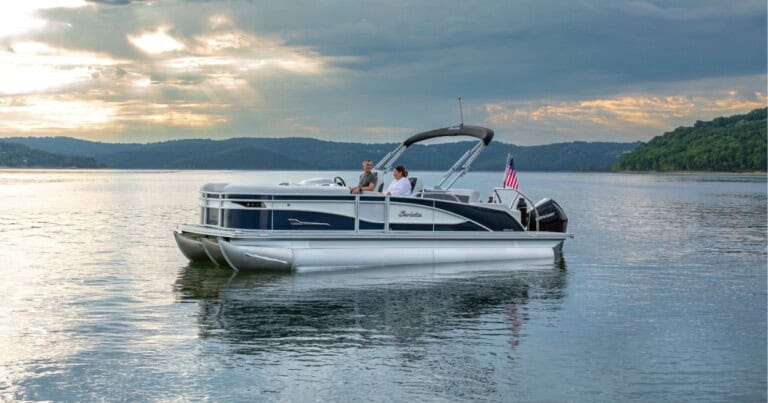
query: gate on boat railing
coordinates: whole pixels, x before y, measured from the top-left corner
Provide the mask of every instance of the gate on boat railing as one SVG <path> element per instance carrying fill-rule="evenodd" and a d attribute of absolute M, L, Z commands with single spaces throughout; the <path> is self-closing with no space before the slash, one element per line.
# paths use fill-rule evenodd
<path fill-rule="evenodd" d="M 509 188 L 494 188 L 491 202 L 497 203 L 505 205 L 512 210 L 517 210 L 521 211 L 521 221 L 526 220 L 523 216 L 523 212 L 520 208 L 520 201 L 526 203 L 526 212 L 531 212 L 533 216 L 533 221 L 536 225 L 532 228 L 530 227 L 530 223 L 524 224 L 527 229 L 533 231 L 539 231 L 539 219 L 538 212 L 535 207 L 535 203 L 528 197 L 517 189 Z"/>

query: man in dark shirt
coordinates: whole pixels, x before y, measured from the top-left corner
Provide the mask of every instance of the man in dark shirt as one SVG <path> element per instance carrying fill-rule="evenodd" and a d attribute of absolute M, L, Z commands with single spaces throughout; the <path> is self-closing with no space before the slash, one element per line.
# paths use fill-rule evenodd
<path fill-rule="evenodd" d="M 361 193 L 364 191 L 374 191 L 376 187 L 377 181 L 377 174 L 372 171 L 373 165 L 371 160 L 365 160 L 362 162 L 363 172 L 360 176 L 359 182 L 357 186 L 350 188 L 350 193 L 356 194 Z"/>

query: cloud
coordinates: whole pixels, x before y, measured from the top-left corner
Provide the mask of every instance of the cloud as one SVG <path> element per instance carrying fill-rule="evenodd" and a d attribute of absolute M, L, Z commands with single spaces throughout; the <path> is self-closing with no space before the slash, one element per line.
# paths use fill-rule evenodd
<path fill-rule="evenodd" d="M 398 127 L 364 127 L 360 130 L 365 133 L 375 135 L 390 135 L 394 134 L 399 135 L 407 135 L 415 132 L 416 130 L 412 128 Z"/>
<path fill-rule="evenodd" d="M 145 32 L 135 35 L 128 35 L 128 40 L 135 46 L 146 53 L 155 54 L 184 50 L 185 45 L 181 42 L 168 34 L 169 27 L 158 27 L 154 32 Z"/>
<path fill-rule="evenodd" d="M 210 111 L 225 109 L 227 105 L 214 105 L 202 103 L 171 103 L 159 104 L 133 101 L 116 104 L 117 110 L 116 121 L 122 124 L 136 122 L 153 125 L 171 126 L 187 128 L 209 128 L 228 122 L 228 117 Z"/>
<path fill-rule="evenodd" d="M 0 130 L 11 133 L 19 134 L 28 133 L 49 133 L 53 130 L 61 131 L 78 130 L 85 128 L 90 131 L 100 131 L 109 127 L 115 114 L 115 109 L 103 102 L 97 101 L 69 100 L 62 100 L 55 97 L 33 97 L 0 98 Z"/>
<path fill-rule="evenodd" d="M 183 137 L 284 136 L 295 135 L 354 141 L 397 141 L 409 133 L 457 123 L 456 96 L 465 98 L 465 122 L 493 125 L 500 140 L 523 144 L 592 139 L 627 141 L 648 138 L 676 125 L 722 115 L 745 112 L 761 100 L 754 92 L 766 92 L 766 4 L 752 0 L 728 3 L 712 0 L 684 0 L 673 3 L 651 0 L 589 0 L 540 2 L 533 4 L 504 1 L 466 1 L 406 0 L 398 2 L 316 1 L 139 1 L 119 0 L 48 2 L 9 2 L 0 13 L 0 101 L 4 107 L 0 113 L 35 134 L 64 134 L 139 141 Z M 98 119 L 83 112 L 80 126 L 73 120 L 42 117 L 38 123 L 26 121 L 37 102 L 44 111 L 59 106 L 73 117 L 88 106 L 110 122 L 111 134 Z M 0 136 L 17 134 L 7 123 L 0 127 Z M 29 109 L 13 109 L 14 102 Z"/>
<path fill-rule="evenodd" d="M 124 129 L 131 126 L 144 127 L 160 126 L 165 127 L 176 127 L 186 129 L 206 129 L 228 122 L 229 118 L 213 111 L 226 109 L 227 105 L 196 103 L 150 103 L 134 101 L 118 102 L 111 102 L 96 100 L 84 100 L 63 96 L 34 96 L 8 98 L 0 100 L 0 130 L 20 134 L 44 134 L 53 131 L 62 134 L 76 133 L 81 136 L 91 138 L 90 134 L 99 134 Z"/>
<path fill-rule="evenodd" d="M 85 0 L 90 3 L 95 3 L 107 5 L 112 5 L 121 6 L 128 5 L 134 3 L 139 3 L 151 1 L 152 0 Z"/>
<path fill-rule="evenodd" d="M 76 83 L 92 81 L 102 67 L 117 65 L 120 61 L 105 55 L 95 53 L 52 47 L 46 44 L 37 42 L 21 42 L 11 44 L 6 50 L 0 50 L 0 94 L 17 94 L 59 89 Z"/>
<path fill-rule="evenodd" d="M 567 101 L 546 100 L 519 102 L 512 101 L 484 104 L 485 124 L 497 128 L 500 132 L 514 133 L 514 139 L 501 135 L 505 140 L 523 144 L 547 143 L 563 141 L 569 139 L 615 141 L 646 140 L 681 125 L 691 126 L 695 120 L 706 120 L 719 116 L 742 113 L 757 108 L 765 107 L 768 100 L 764 92 L 745 93 L 734 90 L 722 89 L 711 93 L 678 94 L 622 94 L 612 98 L 598 98 Z"/>
<path fill-rule="evenodd" d="M 3 3 L 0 14 L 0 38 L 22 34 L 31 31 L 43 29 L 49 21 L 39 16 L 39 12 L 43 10 L 59 8 L 78 8 L 88 5 L 84 0 L 38 0 L 34 1 L 8 1 Z"/>
<path fill-rule="evenodd" d="M 723 2 L 715 0 L 691 1 L 677 2 L 673 3 L 657 1 L 627 0 L 622 1 L 610 0 L 582 0 L 583 4 L 593 10 L 602 9 L 644 17 L 682 21 L 692 21 L 714 19 L 719 19 L 725 17 L 739 17 L 757 15 L 764 10 L 765 4 L 760 1 Z"/>
<path fill-rule="evenodd" d="M 118 58 L 108 54 L 61 46 L 39 41 L 11 41 L 5 50 L 0 50 L 0 96 L 0 102 L 0 117 L 6 118 L 6 123 L 0 126 L 0 132 L 12 135 L 17 132 L 89 135 L 103 132 L 106 124 L 115 132 L 133 133 L 140 131 L 175 133 L 175 128 L 182 130 L 207 130 L 224 127 L 231 123 L 234 113 L 252 113 L 261 101 L 253 84 L 268 77 L 284 78 L 291 75 L 315 75 L 323 73 L 329 64 L 327 59 L 307 48 L 286 46 L 279 38 L 262 36 L 240 30 L 225 15 L 213 14 L 200 32 L 185 36 L 170 25 L 160 25 L 147 29 L 137 29 L 123 38 L 149 57 L 142 56 Z M 315 129 L 292 116 L 272 120 L 283 122 L 283 129 L 303 133 L 317 133 Z"/>

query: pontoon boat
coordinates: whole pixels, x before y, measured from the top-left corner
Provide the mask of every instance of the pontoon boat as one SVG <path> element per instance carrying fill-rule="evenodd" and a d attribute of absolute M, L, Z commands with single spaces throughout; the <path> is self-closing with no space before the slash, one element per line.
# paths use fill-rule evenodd
<path fill-rule="evenodd" d="M 495 188 L 487 201 L 481 200 L 477 190 L 452 188 L 456 181 L 466 173 L 473 162 L 492 140 L 494 132 L 484 127 L 461 125 L 416 134 L 407 139 L 375 165 L 380 191 L 352 195 L 341 177 L 271 185 L 232 183 L 209 183 L 201 188 L 201 223 L 182 225 L 174 233 L 180 251 L 191 261 L 209 261 L 238 270 L 264 270 L 307 271 L 349 269 L 402 265 L 496 262 L 524 259 L 553 258 L 560 253 L 564 240 L 573 236 L 566 232 L 568 219 L 560 205 L 549 198 L 535 203 L 514 188 Z M 427 188 L 418 177 L 410 177 L 412 196 L 394 197 L 380 193 L 395 162 L 410 146 L 423 141 L 449 136 L 467 136 L 477 138 L 478 142 L 460 157 L 436 185 Z"/>

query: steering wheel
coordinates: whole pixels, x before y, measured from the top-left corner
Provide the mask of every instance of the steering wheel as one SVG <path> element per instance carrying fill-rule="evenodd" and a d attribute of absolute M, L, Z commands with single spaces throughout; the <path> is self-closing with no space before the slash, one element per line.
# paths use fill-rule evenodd
<path fill-rule="evenodd" d="M 335 184 L 336 184 L 342 187 L 346 187 L 346 184 L 342 177 L 336 176 L 333 180 Z"/>

